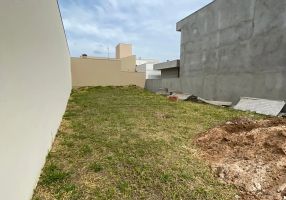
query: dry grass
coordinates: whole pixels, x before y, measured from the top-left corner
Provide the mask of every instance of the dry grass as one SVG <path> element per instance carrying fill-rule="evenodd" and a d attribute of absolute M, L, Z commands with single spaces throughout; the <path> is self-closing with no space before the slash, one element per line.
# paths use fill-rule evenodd
<path fill-rule="evenodd" d="M 39 182 L 34 194 L 33 200 L 60 199 L 147 199 L 233 199 L 236 191 L 233 187 L 222 184 L 212 175 L 209 169 L 197 156 L 197 150 L 192 141 L 197 134 L 227 120 L 242 116 L 247 117 L 255 117 L 250 114 L 222 108 L 187 102 L 170 102 L 163 97 L 155 95 L 141 89 L 129 86 L 131 87 L 102 87 L 80 88 L 73 90 L 66 113 L 52 150 L 49 154 Z"/>

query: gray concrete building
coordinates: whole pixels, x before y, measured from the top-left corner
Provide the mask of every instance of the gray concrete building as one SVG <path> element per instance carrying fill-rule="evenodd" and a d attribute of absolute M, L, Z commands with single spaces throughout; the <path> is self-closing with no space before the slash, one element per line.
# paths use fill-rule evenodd
<path fill-rule="evenodd" d="M 160 88 L 168 88 L 169 91 L 179 91 L 180 93 L 181 89 L 180 78 L 179 79 L 180 73 L 180 60 L 172 60 L 174 61 L 169 61 L 161 63 L 155 64 L 154 63 L 154 68 L 155 70 L 159 70 L 161 71 L 161 75 L 160 79 L 150 79 L 146 80 L 145 84 L 145 88 L 153 92 L 157 92 Z"/>
<path fill-rule="evenodd" d="M 177 88 L 168 88 L 171 90 L 175 89 L 184 92 L 191 93 L 206 99 L 237 102 L 241 96 L 245 96 L 278 100 L 286 100 L 286 0 L 215 0 L 210 4 L 187 17 L 177 23 L 177 31 L 181 31 L 181 40 L 180 77 L 173 80 L 175 83 L 164 85 L 164 79 L 159 83 L 150 81 L 146 84 L 146 88 L 152 90 L 156 90 L 155 84 L 161 87 L 172 85 Z"/>
<path fill-rule="evenodd" d="M 172 60 L 174 61 L 169 61 L 161 63 L 155 64 L 154 65 L 154 69 L 156 70 L 160 70 L 161 72 L 161 78 L 178 78 L 179 76 L 180 70 L 179 72 L 180 66 L 180 60 Z"/>

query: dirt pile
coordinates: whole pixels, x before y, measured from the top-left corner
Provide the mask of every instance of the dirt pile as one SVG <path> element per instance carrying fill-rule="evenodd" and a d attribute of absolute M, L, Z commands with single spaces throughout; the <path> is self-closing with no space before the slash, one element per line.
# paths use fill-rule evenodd
<path fill-rule="evenodd" d="M 208 161 L 212 169 L 221 180 L 227 183 L 236 185 L 241 192 L 240 196 L 236 198 L 250 200 L 256 199 L 263 200 L 286 199 L 286 119 L 272 118 L 264 120 L 254 121 L 246 119 L 240 119 L 232 121 L 210 130 L 202 135 L 197 140 L 197 144 L 202 150 L 202 157 Z"/>

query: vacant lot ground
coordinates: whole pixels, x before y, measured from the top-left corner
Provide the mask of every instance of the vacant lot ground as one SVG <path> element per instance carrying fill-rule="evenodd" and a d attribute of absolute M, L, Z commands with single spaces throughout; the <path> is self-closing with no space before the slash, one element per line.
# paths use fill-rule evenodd
<path fill-rule="evenodd" d="M 234 199 L 236 188 L 220 183 L 212 174 L 206 164 L 198 159 L 198 151 L 193 142 L 197 135 L 216 125 L 238 117 L 256 117 L 251 114 L 212 106 L 186 102 L 170 102 L 166 98 L 152 94 L 141 89 L 129 86 L 131 87 L 102 87 L 84 88 L 73 90 L 62 124 L 52 149 L 49 154 L 39 182 L 34 194 L 33 200 L 40 199 L 126 199 L 208 199 L 213 200 Z"/>
<path fill-rule="evenodd" d="M 242 119 L 231 121 L 209 130 L 198 138 L 197 143 L 202 150 L 202 156 L 210 165 L 219 178 L 225 182 L 236 185 L 239 189 L 241 199 L 246 200 L 281 200 L 286 198 L 286 119 L 280 118 L 267 118 L 269 119 L 257 120 Z"/>

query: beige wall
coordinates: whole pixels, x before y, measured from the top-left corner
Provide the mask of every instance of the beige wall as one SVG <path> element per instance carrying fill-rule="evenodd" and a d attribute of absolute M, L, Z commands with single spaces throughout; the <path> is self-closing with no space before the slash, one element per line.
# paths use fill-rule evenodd
<path fill-rule="evenodd" d="M 122 86 L 131 85 L 136 85 L 142 88 L 144 88 L 145 84 L 145 75 L 146 77 L 145 73 L 133 72 L 120 72 L 120 81 L 119 85 L 124 85 Z"/>
<path fill-rule="evenodd" d="M 121 71 L 130 72 L 135 72 L 136 70 L 136 56 L 134 55 L 132 56 L 131 56 L 119 59 L 121 60 Z"/>
<path fill-rule="evenodd" d="M 70 92 L 71 87 L 70 70 L 70 58 L 58 7 L 56 0 L 0 0 L 0 7 L 0 120 L 0 196 L 0 200 L 26 200 L 30 199 L 39 176 L 47 154 L 50 148 L 62 118 Z"/>
<path fill-rule="evenodd" d="M 117 45 L 116 48 L 116 58 L 119 59 L 127 57 L 132 56 L 132 45 L 130 44 L 123 44 L 121 43 Z"/>
<path fill-rule="evenodd" d="M 116 59 L 111 59 L 107 60 L 107 59 L 84 58 L 83 58 L 71 58 L 72 74 L 72 85 L 75 86 L 93 86 L 100 85 L 104 86 L 111 85 L 115 85 L 119 82 L 119 78 L 118 74 L 120 70 L 120 60 Z"/>
<path fill-rule="evenodd" d="M 111 86 L 109 85 L 117 86 L 121 86 L 133 84 L 144 88 L 145 80 L 145 73 L 141 73 L 121 71 L 122 61 L 118 59 L 107 59 L 85 58 L 71 58 L 72 70 L 72 82 L 74 87 L 81 86 Z M 133 63 L 133 57 L 128 58 L 123 61 L 126 64 L 123 66 L 128 66 L 128 64 Z"/>

